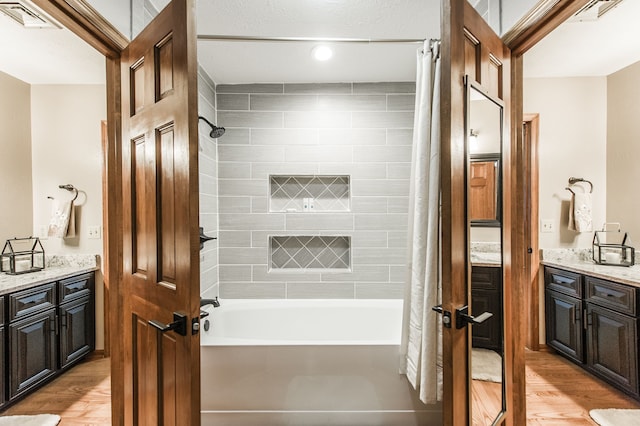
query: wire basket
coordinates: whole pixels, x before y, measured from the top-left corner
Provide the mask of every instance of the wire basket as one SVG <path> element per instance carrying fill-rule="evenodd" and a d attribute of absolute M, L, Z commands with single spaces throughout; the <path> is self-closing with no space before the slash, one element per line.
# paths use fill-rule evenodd
<path fill-rule="evenodd" d="M 6 240 L 1 256 L 0 267 L 0 272 L 4 272 L 10 275 L 15 275 L 39 271 L 45 268 L 45 257 L 44 250 L 39 238 L 28 237 L 26 238 L 16 238 Z"/>
<path fill-rule="evenodd" d="M 626 232 L 621 232 L 619 223 L 604 223 L 602 231 L 595 231 L 593 242 L 593 259 L 597 264 L 617 266 L 631 266 L 635 264 L 635 249 L 627 244 L 628 236 Z M 612 226 L 616 229 L 611 230 Z"/>

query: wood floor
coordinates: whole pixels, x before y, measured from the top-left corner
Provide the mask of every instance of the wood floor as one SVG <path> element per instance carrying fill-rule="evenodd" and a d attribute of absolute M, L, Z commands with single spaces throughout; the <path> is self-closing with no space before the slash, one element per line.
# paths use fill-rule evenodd
<path fill-rule="evenodd" d="M 608 386 L 559 356 L 543 352 L 527 352 L 526 358 L 527 396 L 527 426 L 564 426 L 595 425 L 588 413 L 591 408 L 640 408 L 640 403 Z M 47 413 L 60 415 L 62 419 L 60 426 L 99 426 L 110 425 L 110 394 L 109 359 L 94 358 L 78 365 L 37 392 L 6 410 L 2 415 Z"/>
<path fill-rule="evenodd" d="M 43 414 L 57 414 L 61 416 L 60 426 L 102 426 L 111 424 L 110 385 L 110 359 L 100 357 L 93 357 L 74 367 L 39 390 L 4 411 L 0 415 Z"/>

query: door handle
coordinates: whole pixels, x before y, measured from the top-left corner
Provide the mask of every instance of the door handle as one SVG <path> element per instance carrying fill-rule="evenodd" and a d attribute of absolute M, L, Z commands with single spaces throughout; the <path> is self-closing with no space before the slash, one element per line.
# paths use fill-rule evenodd
<path fill-rule="evenodd" d="M 152 326 L 156 328 L 163 333 L 172 330 L 178 334 L 183 336 L 187 336 L 187 327 L 188 319 L 187 315 L 181 312 L 174 312 L 173 317 L 174 321 L 169 324 L 165 324 L 159 321 L 155 320 L 149 320 L 148 323 Z"/>
<path fill-rule="evenodd" d="M 472 316 L 468 314 L 468 306 L 463 306 L 463 307 L 456 309 L 456 328 L 460 329 L 464 327 L 469 324 L 478 324 L 482 323 L 494 315 L 490 312 L 485 312 L 476 317 Z"/>
<path fill-rule="evenodd" d="M 443 315 L 443 320 L 442 318 L 443 326 L 447 328 L 451 328 L 451 312 L 447 311 L 442 308 L 442 305 L 437 305 L 432 307 L 432 310 L 439 313 Z"/>

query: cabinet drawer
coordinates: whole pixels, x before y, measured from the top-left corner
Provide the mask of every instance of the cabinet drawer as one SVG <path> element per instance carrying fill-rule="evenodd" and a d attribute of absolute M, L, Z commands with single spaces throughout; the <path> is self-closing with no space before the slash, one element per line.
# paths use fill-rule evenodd
<path fill-rule="evenodd" d="M 500 290 L 502 287 L 501 283 L 502 279 L 501 273 L 503 268 L 496 267 L 472 266 L 472 271 L 471 277 L 472 285 L 472 289 Z"/>
<path fill-rule="evenodd" d="M 24 317 L 36 312 L 38 312 L 55 306 L 55 288 L 56 282 L 43 285 L 14 293 L 9 295 L 9 321 Z"/>
<path fill-rule="evenodd" d="M 548 289 L 556 291 L 576 297 L 581 298 L 583 294 L 582 283 L 582 276 L 579 274 L 571 272 L 548 267 L 545 267 L 545 284 Z"/>
<path fill-rule="evenodd" d="M 60 281 L 59 290 L 59 303 L 61 304 L 78 297 L 81 297 L 89 293 L 92 287 L 93 279 L 93 274 L 91 273 L 65 279 Z"/>
<path fill-rule="evenodd" d="M 637 295 L 636 288 L 617 283 L 586 276 L 586 300 L 591 303 L 609 308 L 615 311 L 633 316 L 636 316 L 637 308 Z"/>

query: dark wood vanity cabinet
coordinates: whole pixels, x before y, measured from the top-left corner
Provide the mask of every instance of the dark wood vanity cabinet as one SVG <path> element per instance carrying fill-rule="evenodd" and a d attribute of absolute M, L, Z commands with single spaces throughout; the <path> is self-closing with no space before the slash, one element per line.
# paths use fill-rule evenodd
<path fill-rule="evenodd" d="M 0 296 L 0 364 L 4 370 L 6 356 L 5 355 L 5 344 L 4 344 L 6 336 L 5 329 L 5 296 Z M 5 387 L 6 381 L 5 374 L 0 374 L 0 409 L 6 404 Z"/>
<path fill-rule="evenodd" d="M 502 317 L 502 267 L 480 266 L 472 266 L 471 286 L 472 300 L 472 304 L 471 309 L 472 315 L 478 315 L 484 312 L 490 312 L 494 315 L 481 324 L 473 324 L 472 329 L 472 347 L 489 349 L 502 352 L 502 326 L 503 322 Z"/>
<path fill-rule="evenodd" d="M 59 354 L 60 368 L 66 368 L 92 351 L 95 346 L 95 335 L 93 295 L 93 273 L 80 276 L 60 281 L 59 286 Z"/>
<path fill-rule="evenodd" d="M 614 386 L 636 397 L 640 397 L 638 361 L 638 309 L 640 293 L 636 287 L 545 266 L 546 308 L 546 324 L 547 344 L 563 355 L 569 358 Z"/>
<path fill-rule="evenodd" d="M 3 296 L 2 310 L 6 312 L 2 317 L 4 325 L 0 343 L 4 347 L 0 353 L 3 358 L 1 379 L 3 382 L 2 390 L 8 389 L 8 395 L 3 395 L 2 404 L 12 402 L 20 398 L 58 374 L 94 349 L 94 307 L 93 300 L 94 272 L 59 281 L 40 285 Z"/>

